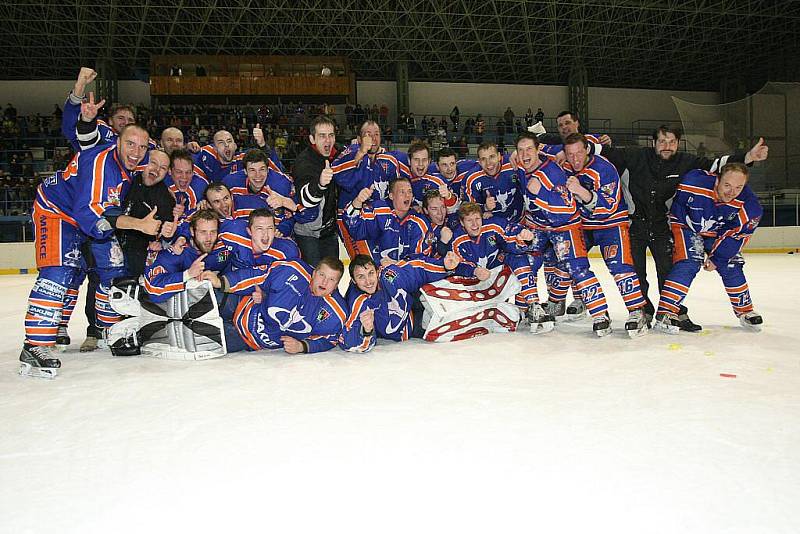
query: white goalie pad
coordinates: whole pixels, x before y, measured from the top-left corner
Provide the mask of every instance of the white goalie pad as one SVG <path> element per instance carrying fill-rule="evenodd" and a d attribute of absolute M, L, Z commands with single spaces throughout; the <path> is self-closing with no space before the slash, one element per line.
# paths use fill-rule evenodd
<path fill-rule="evenodd" d="M 521 284 L 508 266 L 504 265 L 491 269 L 488 280 L 480 281 L 476 278 L 452 277 L 422 286 L 420 298 L 423 305 L 433 318 L 438 317 L 442 318 L 456 311 L 474 308 L 480 309 L 494 307 L 499 303 L 513 299 L 521 289 Z"/>
<path fill-rule="evenodd" d="M 208 280 L 199 283 L 187 284 L 187 289 L 158 304 L 146 300 L 139 302 L 139 315 L 120 321 L 109 330 L 108 337 L 109 346 L 124 345 L 129 354 L 139 354 L 162 359 L 185 360 L 203 360 L 222 356 L 227 354 L 223 322 L 220 316 L 213 288 Z M 133 311 L 132 305 L 125 308 Z"/>
<path fill-rule="evenodd" d="M 427 326 L 423 339 L 433 342 L 444 342 L 464 340 L 491 333 L 503 333 L 515 331 L 520 320 L 520 313 L 517 306 L 506 302 L 498 302 L 489 307 L 479 307 L 456 310 L 443 317 L 432 317 Z"/>

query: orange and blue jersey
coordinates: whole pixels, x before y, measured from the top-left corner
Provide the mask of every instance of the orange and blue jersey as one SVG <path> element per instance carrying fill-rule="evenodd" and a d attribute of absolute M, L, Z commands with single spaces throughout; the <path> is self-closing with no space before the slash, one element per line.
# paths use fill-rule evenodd
<path fill-rule="evenodd" d="M 135 173 L 143 171 L 146 167 L 146 160 L 139 165 L 135 171 L 130 171 L 122 164 L 115 144 L 91 149 L 76 153 L 64 172 L 60 171 L 43 181 L 37 190 L 36 203 L 38 208 L 62 218 L 79 228 L 87 236 L 98 239 L 106 238 L 112 234 L 114 230 L 109 225 L 98 225 L 105 215 L 122 215 L 121 204 L 132 183 Z"/>
<path fill-rule="evenodd" d="M 523 215 L 523 192 L 521 187 L 519 175 L 510 162 L 504 162 L 495 176 L 490 176 L 481 168 L 469 173 L 464 177 L 460 188 L 462 201 L 478 203 L 486 210 L 487 194 L 492 196 L 496 201 L 496 206 L 492 213 L 513 222 L 521 222 Z"/>
<path fill-rule="evenodd" d="M 201 148 L 200 152 L 192 156 L 194 163 L 193 172 L 197 175 L 209 183 L 221 182 L 228 175 L 244 169 L 243 159 L 245 154 L 241 152 L 235 153 L 230 163 L 222 163 L 216 149 L 213 145 L 206 145 Z"/>
<path fill-rule="evenodd" d="M 355 210 L 351 203 L 342 215 L 343 221 L 352 238 L 358 240 L 366 240 L 373 258 L 378 264 L 384 258 L 396 260 L 405 259 L 411 255 L 418 254 L 433 255 L 434 251 L 426 238 L 433 228 L 427 217 L 411 209 L 402 219 L 394 209 L 389 201 L 376 200 L 369 204 L 365 204 L 361 210 Z"/>
<path fill-rule="evenodd" d="M 373 348 L 378 337 L 395 341 L 404 341 L 410 338 L 412 330 L 412 307 L 414 294 L 422 285 L 443 279 L 450 274 L 445 267 L 442 259 L 416 258 L 381 267 L 378 276 L 378 290 L 371 295 L 361 292 L 352 282 L 346 297 L 350 312 L 341 334 L 339 344 L 345 350 L 353 352 L 367 352 Z M 374 334 L 366 338 L 359 315 L 369 309 L 374 311 Z"/>
<path fill-rule="evenodd" d="M 609 228 L 629 223 L 629 214 L 627 204 L 623 195 L 620 178 L 616 168 L 604 157 L 597 155 L 591 155 L 588 162 L 581 171 L 576 172 L 568 162 L 563 167 L 568 176 L 575 176 L 580 182 L 583 187 L 592 193 L 592 200 L 586 204 L 576 196 L 574 197 L 579 208 L 584 229 L 589 230 Z"/>
<path fill-rule="evenodd" d="M 677 188 L 670 212 L 670 224 L 683 227 L 705 238 L 713 238 L 713 243 L 708 251 L 711 260 L 717 265 L 722 265 L 738 254 L 754 232 L 763 214 L 763 210 L 754 192 L 746 185 L 736 198 L 726 203 L 720 201 L 716 193 L 717 175 L 700 169 L 687 172 L 682 178 Z"/>
<path fill-rule="evenodd" d="M 567 229 L 580 224 L 580 216 L 575 199 L 566 186 L 566 175 L 563 169 L 552 160 L 545 160 L 533 172 L 527 173 L 521 168 L 516 171 L 520 174 L 521 187 L 524 192 L 525 204 L 525 226 L 534 229 Z M 543 185 L 535 196 L 527 187 L 528 182 L 535 177 Z"/>
<path fill-rule="evenodd" d="M 220 227 L 218 241 L 206 259 L 206 269 L 227 273 L 233 270 L 253 267 L 265 270 L 275 261 L 282 260 L 295 260 L 300 258 L 299 249 L 292 239 L 275 237 L 269 249 L 261 253 L 254 253 L 252 241 L 248 229 L 247 220 L 241 219 L 225 220 Z"/>
<path fill-rule="evenodd" d="M 176 203 L 184 206 L 184 211 L 181 220 L 186 219 L 198 209 L 198 205 L 204 198 L 205 191 L 208 185 L 206 181 L 198 175 L 194 174 L 191 179 L 186 190 L 181 190 L 174 181 L 170 173 L 165 176 L 164 182 L 175 197 Z"/>
<path fill-rule="evenodd" d="M 388 198 L 389 184 L 396 179 L 411 177 L 406 154 L 401 152 L 389 151 L 381 147 L 373 159 L 368 155 L 364 156 L 360 161 L 356 162 L 355 158 L 360 148 L 360 144 L 351 144 L 342 151 L 333 162 L 332 167 L 335 181 L 341 188 L 338 204 L 338 209 L 342 210 L 355 198 L 362 189 L 374 185 L 373 200 L 384 200 Z"/>
<path fill-rule="evenodd" d="M 162 248 L 152 260 L 149 257 L 144 274 L 144 289 L 148 293 L 150 300 L 157 303 L 164 302 L 176 294 L 185 290 L 185 284 L 184 273 L 202 253 L 192 245 L 184 248 L 179 254 L 175 254 L 170 248 Z"/>
<path fill-rule="evenodd" d="M 524 226 L 512 223 L 501 217 L 494 216 L 483 220 L 479 235 L 472 238 L 462 226 L 455 230 L 451 243 L 452 250 L 458 255 L 460 261 L 455 273 L 460 276 L 473 277 L 475 268 L 480 267 L 491 269 L 504 263 L 506 254 L 518 255 L 525 254 L 527 250 L 527 243 L 518 237 Z"/>
<path fill-rule="evenodd" d="M 244 296 L 240 302 L 233 317 L 234 324 L 241 338 L 251 350 L 271 349 L 283 346 L 281 336 L 290 336 L 302 342 L 308 353 L 322 352 L 333 348 L 337 343 L 348 314 L 345 303 L 338 291 L 323 297 L 313 295 L 311 289 L 312 268 L 300 260 L 274 262 L 267 272 L 261 272 L 258 286 L 264 294 L 261 303 L 257 303 L 249 296 Z M 226 276 L 232 288 L 237 284 L 239 274 L 246 277 L 246 273 L 233 272 Z"/>

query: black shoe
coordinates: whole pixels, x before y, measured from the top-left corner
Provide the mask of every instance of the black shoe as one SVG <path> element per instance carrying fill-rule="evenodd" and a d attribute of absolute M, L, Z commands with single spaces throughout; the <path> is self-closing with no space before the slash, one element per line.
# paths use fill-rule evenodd
<path fill-rule="evenodd" d="M 688 314 L 684 313 L 677 316 L 677 323 L 680 330 L 688 332 L 698 332 L 702 330 L 702 326 L 698 325 L 694 323 L 689 319 Z"/>

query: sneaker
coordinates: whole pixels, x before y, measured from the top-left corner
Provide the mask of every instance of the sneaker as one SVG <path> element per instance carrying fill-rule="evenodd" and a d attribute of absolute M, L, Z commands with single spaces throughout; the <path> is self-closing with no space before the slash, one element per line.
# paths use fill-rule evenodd
<path fill-rule="evenodd" d="M 692 322 L 689 318 L 687 313 L 682 313 L 677 316 L 677 324 L 680 330 L 688 332 L 698 332 L 702 330 L 702 326 L 696 324 Z"/>
<path fill-rule="evenodd" d="M 611 320 L 607 312 L 603 314 L 593 318 L 593 330 L 595 334 L 599 337 L 603 337 L 608 335 L 612 333 L 611 324 Z"/>
<path fill-rule="evenodd" d="M 19 359 L 21 363 L 19 371 L 19 375 L 46 378 L 54 378 L 57 374 L 57 370 L 61 365 L 60 359 L 54 358 L 49 346 L 42 346 L 25 343 L 20 354 Z"/>
<path fill-rule="evenodd" d="M 71 344 L 71 340 L 68 334 L 67 326 L 59 326 L 58 328 L 56 340 L 55 345 L 56 349 L 62 352 Z"/>
<path fill-rule="evenodd" d="M 653 324 L 653 329 L 669 334 L 675 335 L 679 333 L 680 328 L 678 323 L 677 318 L 666 313 L 662 312 L 656 314 L 654 323 Z"/>
<path fill-rule="evenodd" d="M 545 311 L 541 305 L 537 303 L 531 303 L 528 307 L 526 315 L 530 328 L 530 332 L 534 334 L 539 334 L 548 332 L 554 330 L 555 319 Z"/>
<path fill-rule="evenodd" d="M 739 315 L 740 324 L 745 328 L 756 332 L 760 331 L 763 323 L 763 319 L 761 315 L 754 311 L 751 311 L 745 314 Z"/>
<path fill-rule="evenodd" d="M 92 352 L 98 348 L 98 340 L 96 337 L 88 336 L 86 338 L 80 347 L 80 352 L 84 353 L 85 352 Z"/>
<path fill-rule="evenodd" d="M 582 319 L 586 316 L 586 307 L 584 302 L 580 299 L 574 299 L 566 308 L 566 321 L 574 321 Z"/>
<path fill-rule="evenodd" d="M 625 324 L 625 328 L 630 337 L 638 337 L 646 334 L 649 327 L 647 320 L 646 315 L 641 308 L 630 311 L 629 316 Z"/>

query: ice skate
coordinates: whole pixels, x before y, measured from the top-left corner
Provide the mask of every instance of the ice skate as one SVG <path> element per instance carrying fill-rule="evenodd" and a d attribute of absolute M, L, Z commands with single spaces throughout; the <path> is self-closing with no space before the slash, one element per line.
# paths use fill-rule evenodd
<path fill-rule="evenodd" d="M 65 351 L 70 344 L 71 340 L 68 334 L 67 326 L 59 326 L 58 328 L 55 346 L 57 350 L 61 352 Z"/>
<path fill-rule="evenodd" d="M 49 346 L 41 346 L 25 343 L 22 350 L 19 358 L 21 363 L 19 370 L 19 375 L 24 376 L 52 379 L 57 376 L 57 370 L 61 365 L 61 361 L 53 357 Z"/>
<path fill-rule="evenodd" d="M 751 311 L 745 314 L 739 315 L 739 320 L 741 324 L 745 329 L 750 330 L 757 332 L 760 332 L 763 324 L 763 319 L 761 315 L 754 311 Z"/>
<path fill-rule="evenodd" d="M 579 299 L 574 299 L 566 308 L 566 312 L 564 320 L 568 322 L 576 321 L 585 318 L 587 313 L 585 303 Z"/>
<path fill-rule="evenodd" d="M 625 325 L 625 329 L 631 338 L 639 337 L 645 335 L 648 331 L 648 323 L 646 315 L 641 308 L 631 311 Z"/>
<path fill-rule="evenodd" d="M 676 318 L 666 313 L 661 312 L 656 314 L 653 326 L 654 329 L 672 335 L 677 335 L 680 329 Z"/>
<path fill-rule="evenodd" d="M 603 337 L 612 334 L 611 321 L 609 316 L 606 312 L 601 315 L 593 318 L 593 330 L 595 334 L 599 337 Z"/>
<path fill-rule="evenodd" d="M 702 330 L 702 326 L 692 322 L 687 313 L 682 313 L 677 316 L 677 325 L 681 331 L 692 332 L 698 332 Z"/>
<path fill-rule="evenodd" d="M 528 307 L 526 315 L 530 328 L 530 332 L 534 334 L 539 334 L 548 332 L 553 330 L 555 325 L 555 319 L 545 311 L 541 305 L 537 303 L 531 303 Z"/>
<path fill-rule="evenodd" d="M 566 304 L 564 301 L 556 302 L 552 301 L 548 301 L 541 305 L 544 310 L 546 314 L 552 316 L 556 322 L 561 322 L 566 320 Z"/>

